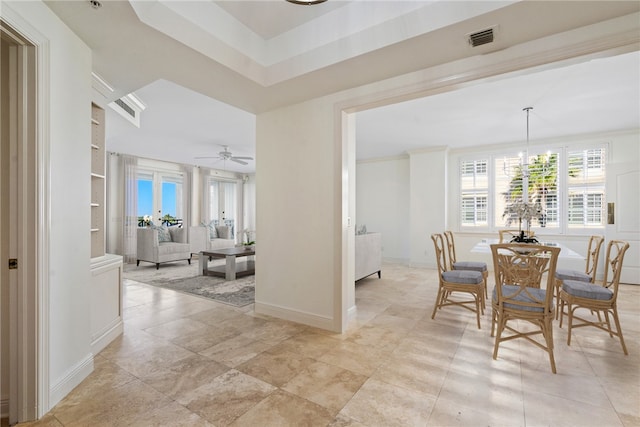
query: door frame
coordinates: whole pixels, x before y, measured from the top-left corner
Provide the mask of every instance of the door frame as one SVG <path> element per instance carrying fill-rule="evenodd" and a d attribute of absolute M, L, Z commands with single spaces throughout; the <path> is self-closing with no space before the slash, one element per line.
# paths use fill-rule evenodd
<path fill-rule="evenodd" d="M 16 47 L 16 108 L 11 121 L 14 128 L 11 133 L 15 139 L 16 155 L 16 184 L 17 196 L 15 245 L 19 264 L 15 286 L 11 286 L 10 329 L 11 343 L 16 349 L 10 358 L 10 373 L 9 424 L 41 418 L 49 409 L 49 251 L 50 207 L 49 177 L 50 172 L 49 115 L 49 40 L 11 8 L 8 4 L 4 4 L 0 21 L 2 33 L 11 38 Z"/>
<path fill-rule="evenodd" d="M 621 272 L 620 283 L 640 285 L 640 259 L 638 245 L 640 241 L 640 232 L 638 228 L 638 220 L 637 216 L 640 211 L 640 197 L 637 190 L 640 183 L 640 171 L 637 161 L 612 162 L 607 165 L 606 186 L 607 208 L 609 214 L 606 229 L 607 240 L 623 240 L 630 243 L 630 247 L 624 259 L 624 267 Z"/>

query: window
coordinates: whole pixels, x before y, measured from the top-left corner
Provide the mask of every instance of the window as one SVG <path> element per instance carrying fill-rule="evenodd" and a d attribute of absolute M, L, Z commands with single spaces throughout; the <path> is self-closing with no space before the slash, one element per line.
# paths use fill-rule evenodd
<path fill-rule="evenodd" d="M 153 171 L 139 171 L 137 179 L 137 193 L 138 197 L 137 204 L 139 225 L 144 225 L 143 220 L 145 216 L 151 217 L 154 224 L 158 225 L 162 224 L 167 225 L 181 225 L 183 222 L 183 202 L 182 175 L 176 174 Z"/>
<path fill-rule="evenodd" d="M 518 226 L 518 217 L 513 208 L 519 201 L 526 200 L 538 209 L 531 224 L 532 228 L 541 227 L 555 229 L 560 232 L 576 229 L 604 227 L 606 148 L 602 146 L 593 148 L 580 148 L 556 149 L 544 152 L 531 150 L 527 156 L 513 152 L 462 160 L 459 168 L 460 190 L 460 228 L 498 228 Z M 526 175 L 528 179 L 528 186 L 522 186 Z"/>
<path fill-rule="evenodd" d="M 488 219 L 488 175 L 487 160 L 462 161 L 460 169 L 462 194 L 461 192 L 461 221 L 463 226 L 486 226 Z"/>
<path fill-rule="evenodd" d="M 604 147 L 593 149 L 568 151 L 568 168 L 567 189 L 569 202 L 568 207 L 568 227 L 587 227 L 604 225 L 605 191 L 605 164 L 606 160 Z"/>
<path fill-rule="evenodd" d="M 531 153 L 525 161 L 523 155 L 504 157 L 495 161 L 496 168 L 494 189 L 496 189 L 496 212 L 500 214 L 495 216 L 494 225 L 500 227 L 518 225 L 518 216 L 511 208 L 515 203 L 525 200 L 537 206 L 540 212 L 532 221 L 532 226 L 549 227 L 558 227 L 558 166 L 559 152 L 536 153 Z M 528 184 L 527 188 L 522 187 L 525 173 L 528 177 Z"/>
<path fill-rule="evenodd" d="M 227 181 L 210 178 L 207 181 L 209 193 L 208 211 L 205 216 L 211 221 L 216 221 L 220 224 L 228 225 L 231 228 L 232 238 L 235 237 L 236 228 L 239 224 L 237 214 L 239 212 L 238 203 L 238 193 L 237 189 L 239 184 L 235 181 Z"/>

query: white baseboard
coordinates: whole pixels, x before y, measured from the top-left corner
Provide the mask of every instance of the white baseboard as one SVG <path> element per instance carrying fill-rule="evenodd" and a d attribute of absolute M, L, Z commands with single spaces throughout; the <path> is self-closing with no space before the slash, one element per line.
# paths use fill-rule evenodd
<path fill-rule="evenodd" d="M 93 372 L 94 367 L 93 360 L 93 354 L 91 353 L 83 358 L 80 362 L 70 369 L 67 372 L 64 376 L 58 379 L 50 389 L 49 403 L 49 407 L 52 408 L 58 403 L 67 395 L 89 375 Z"/>
<path fill-rule="evenodd" d="M 254 309 L 255 313 L 267 315 L 279 318 L 284 320 L 288 320 L 326 330 L 333 330 L 334 324 L 333 318 L 322 316 L 316 314 L 304 312 L 284 307 L 257 302 L 254 303 Z"/>
<path fill-rule="evenodd" d="M 347 316 L 347 321 L 349 322 L 356 318 L 357 314 L 357 306 L 355 305 L 348 309 Z"/>
<path fill-rule="evenodd" d="M 409 267 L 416 268 L 430 268 L 434 269 L 438 267 L 432 262 L 421 262 L 413 261 L 408 264 Z"/>
<path fill-rule="evenodd" d="M 123 324 L 122 320 L 118 318 L 115 324 L 111 326 L 106 330 L 101 332 L 98 336 L 93 338 L 91 345 L 92 352 L 94 355 L 99 353 L 101 351 L 110 343 L 116 338 L 123 333 Z"/>
<path fill-rule="evenodd" d="M 398 264 L 408 266 L 410 262 L 410 260 L 406 258 L 401 258 L 383 257 L 382 259 L 383 263 L 387 263 Z M 384 270 L 384 264 L 383 266 L 383 272 Z"/>

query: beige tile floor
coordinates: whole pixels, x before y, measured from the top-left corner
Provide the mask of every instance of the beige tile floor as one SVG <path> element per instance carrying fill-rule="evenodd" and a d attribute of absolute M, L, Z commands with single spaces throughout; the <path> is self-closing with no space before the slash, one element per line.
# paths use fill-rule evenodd
<path fill-rule="evenodd" d="M 497 361 L 492 359 L 489 310 L 482 318 L 482 330 L 476 328 L 474 314 L 455 306 L 439 311 L 435 320 L 430 318 L 437 285 L 435 271 L 385 263 L 381 280 L 374 276 L 360 281 L 356 287 L 357 315 L 347 333 L 339 335 L 293 323 L 254 315 L 251 306 L 241 309 L 125 279 L 125 333 L 95 357 L 95 371 L 39 422 L 24 425 L 53 426 L 513 426 L 640 426 L 640 287 L 623 286 L 619 306 L 629 356 L 624 356 L 617 340 L 593 328 L 576 329 L 571 347 L 566 345 L 566 329 L 554 324 L 557 375 L 551 374 L 546 353 L 526 342 L 514 341 L 502 344 Z"/>

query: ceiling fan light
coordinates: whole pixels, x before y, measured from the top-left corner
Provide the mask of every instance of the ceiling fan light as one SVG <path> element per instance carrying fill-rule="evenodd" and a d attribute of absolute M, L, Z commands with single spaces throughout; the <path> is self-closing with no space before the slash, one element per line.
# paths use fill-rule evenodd
<path fill-rule="evenodd" d="M 328 0 L 318 0 L 308 1 L 290 0 L 286 0 L 287 2 L 299 5 L 305 5 L 309 6 L 310 5 L 314 5 L 322 3 Z"/>

